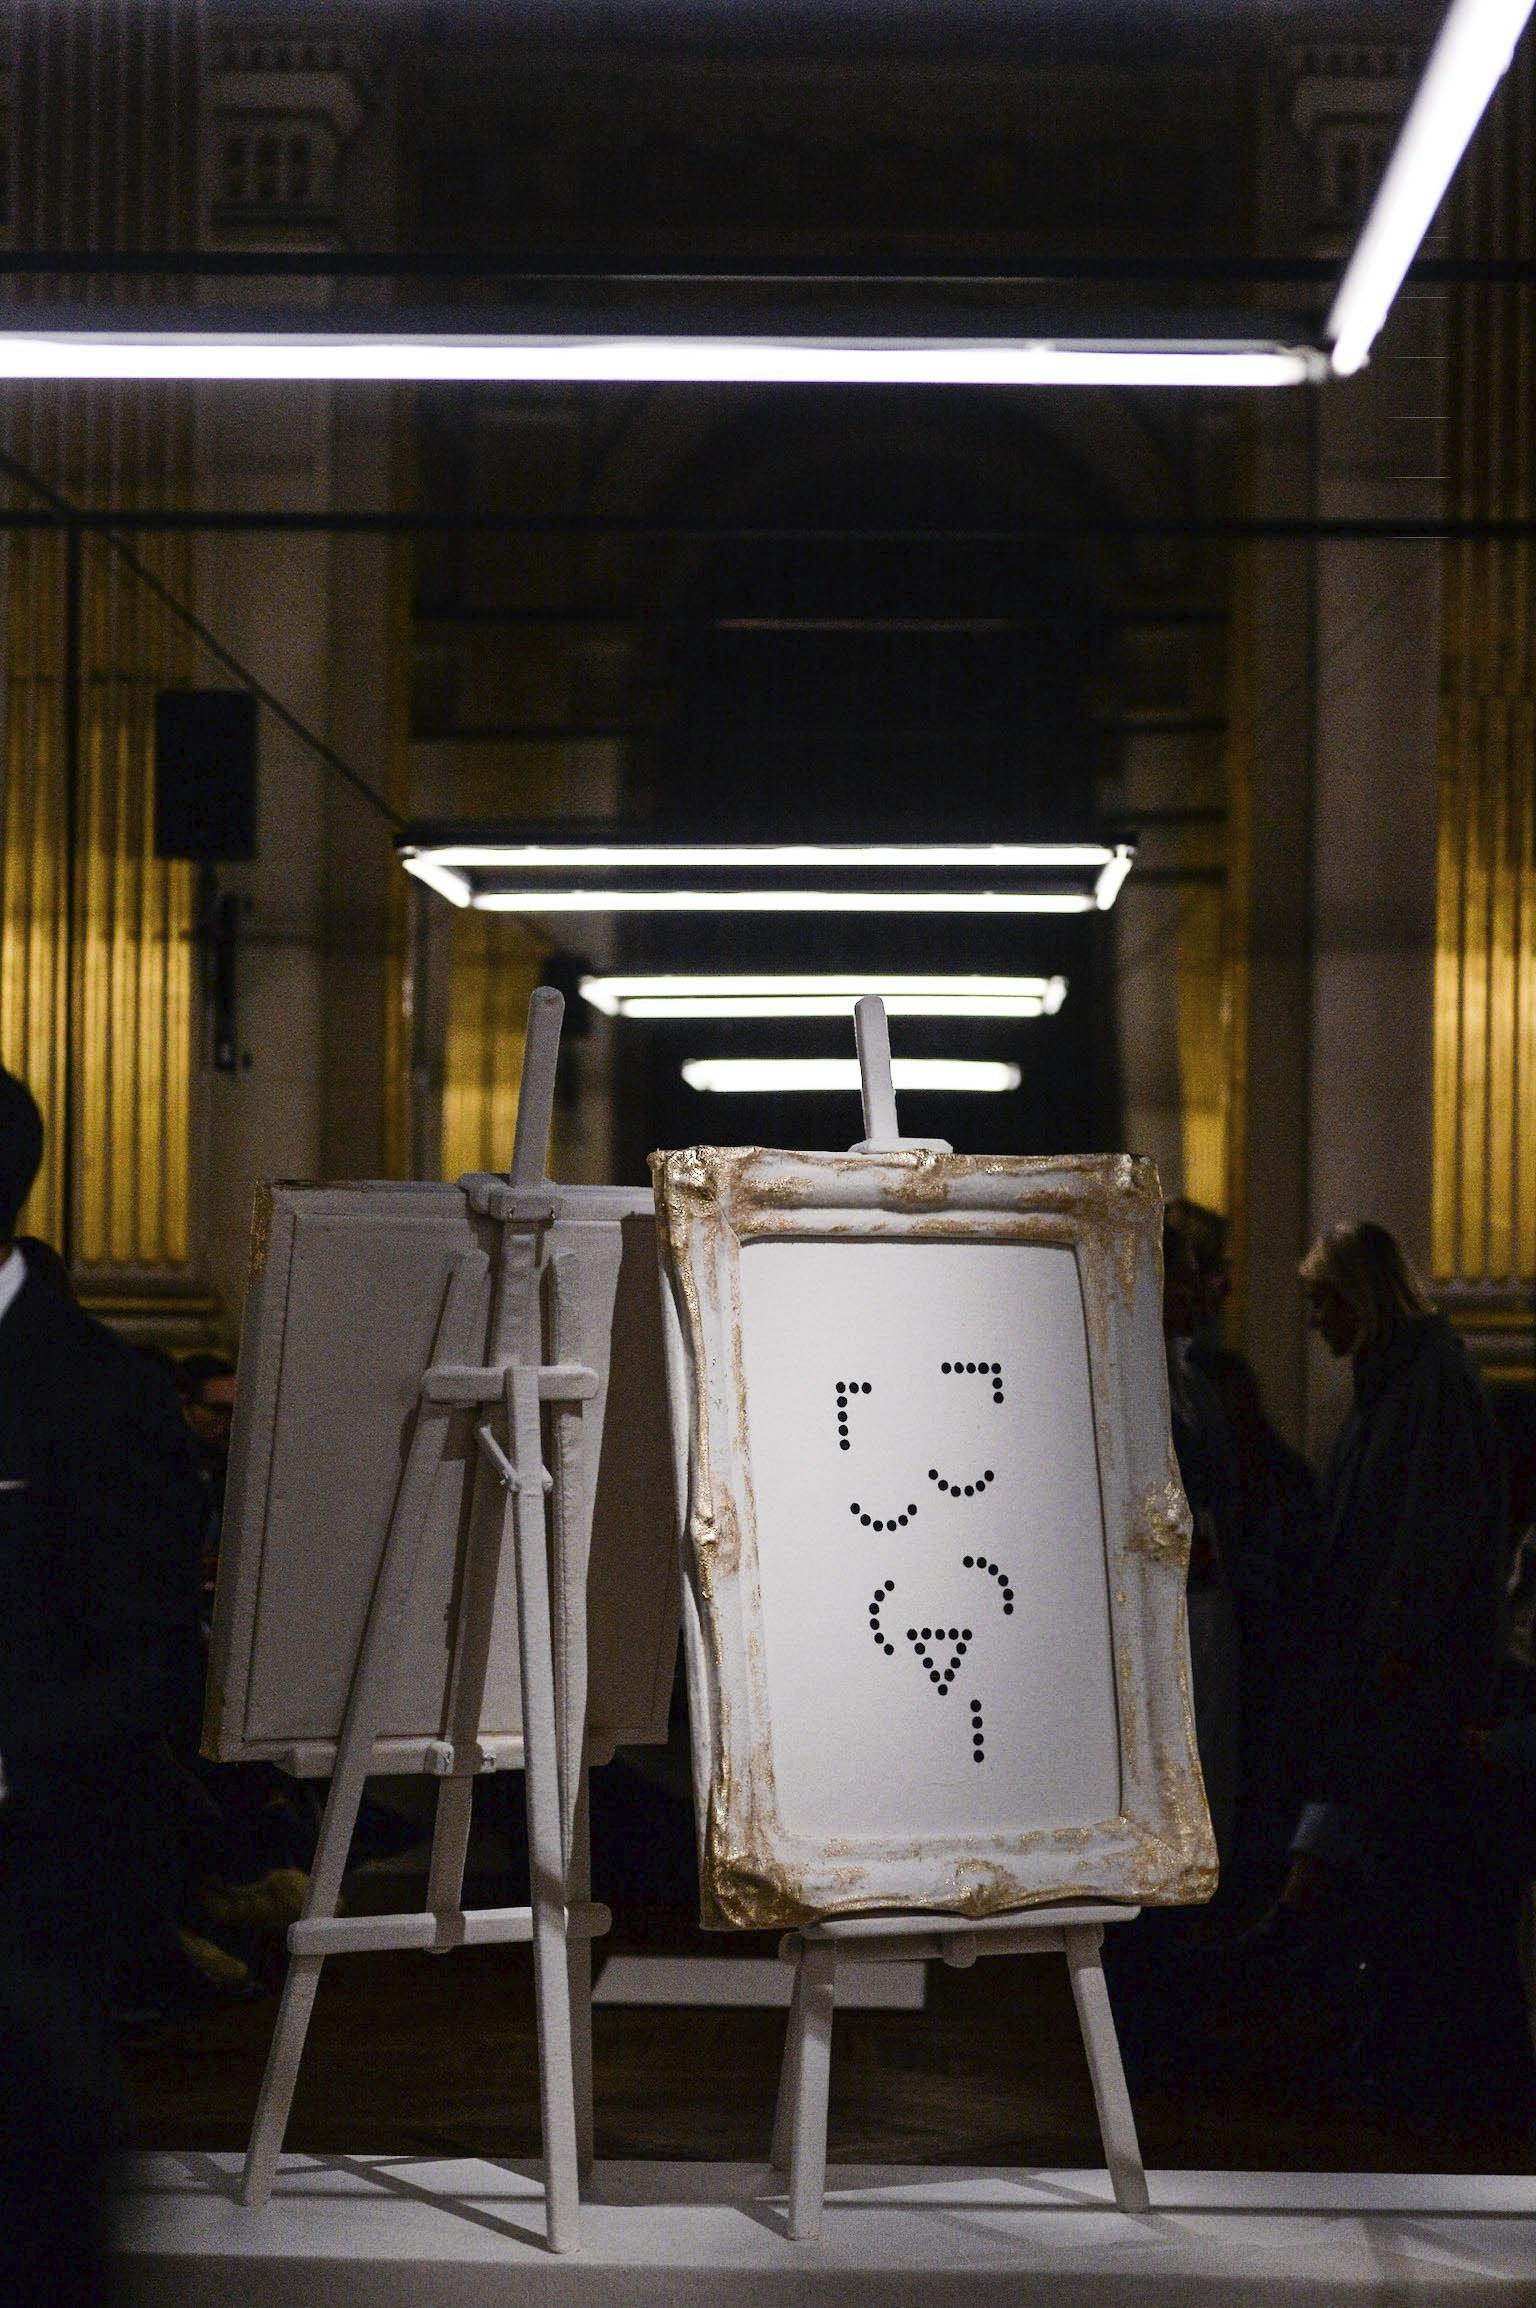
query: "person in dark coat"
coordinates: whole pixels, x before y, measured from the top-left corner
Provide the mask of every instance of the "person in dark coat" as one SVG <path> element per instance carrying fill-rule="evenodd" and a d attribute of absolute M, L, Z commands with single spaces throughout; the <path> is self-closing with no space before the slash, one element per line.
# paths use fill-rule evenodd
<path fill-rule="evenodd" d="M 1488 1713 L 1495 1689 L 1508 1547 L 1503 1448 L 1475 1371 L 1449 1325 L 1435 1313 L 1394 1238 L 1381 1226 L 1366 1224 L 1332 1229 L 1302 1263 L 1312 1326 L 1334 1353 L 1353 1362 L 1354 1401 L 1331 1454 L 1325 1481 L 1326 1527 L 1312 1581 L 1307 1763 L 1316 1800 L 1388 1820 L 1418 1801 L 1459 1750 L 1463 1725 Z"/>
<path fill-rule="evenodd" d="M 26 1086 L 0 1070 L 0 1898 L 0 2298 L 70 2306 L 104 2297 L 102 2237 L 105 2160 L 115 2132 L 117 2094 L 108 2012 L 119 1954 L 163 1894 L 168 1821 L 158 1751 L 195 1636 L 200 1490 L 174 1387 L 32 1267 L 14 1243 L 16 1220 L 42 1160 L 42 1120 Z"/>
<path fill-rule="evenodd" d="M 1365 1983 L 1353 2056 L 1362 2075 L 1413 2106 L 1507 2107 L 1525 2120 L 1532 2082 L 1515 1962 L 1518 1886 L 1491 1842 L 1465 1754 L 1466 1726 L 1487 1718 L 1497 1682 L 1507 1552 L 1505 1471 L 1501 1440 L 1470 1360 L 1385 1227 L 1365 1223 L 1332 1229 L 1302 1262 L 1311 1324 L 1334 1354 L 1353 1361 L 1354 1399 L 1326 1469 L 1325 1528 L 1306 1608 L 1312 1641 L 1300 1711 L 1307 1804 L 1296 1834 L 1278 1918 L 1319 1964 L 1317 1976 Z"/>

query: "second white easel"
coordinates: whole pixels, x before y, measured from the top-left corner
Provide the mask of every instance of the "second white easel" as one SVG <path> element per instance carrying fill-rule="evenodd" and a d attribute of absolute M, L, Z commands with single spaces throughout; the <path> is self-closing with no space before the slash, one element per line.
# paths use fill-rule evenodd
<path fill-rule="evenodd" d="M 648 1194 L 555 1186 L 544 1176 L 564 1002 L 556 990 L 539 989 L 530 1007 L 511 1174 L 462 1180 L 470 1206 L 499 1231 L 488 1337 L 475 1335 L 488 1262 L 480 1250 L 461 1258 L 437 1330 L 351 1684 L 304 1913 L 288 1932 L 290 1960 L 242 2175 L 241 2202 L 260 2209 L 270 2195 L 325 1957 L 390 1948 L 445 1954 L 463 1946 L 532 1943 L 548 2246 L 559 2254 L 579 2247 L 579 2180 L 592 2161 L 591 1940 L 609 1929 L 609 1912 L 589 1899 L 586 1589 L 597 1432 L 575 1454 L 577 1497 L 565 1559 L 550 1538 L 551 1473 L 544 1462 L 543 1405 L 559 1425 L 598 1410 L 605 1383 L 624 1216 L 651 1209 Z M 478 1414 L 475 1435 L 486 1472 L 501 1486 L 501 1511 L 464 1564 L 455 1611 L 446 1720 L 426 1766 L 440 1781 L 425 1901 L 421 1911 L 351 1918 L 337 1912 L 354 1827 L 388 1700 L 431 1496 L 455 1415 Z M 463 1895 L 475 1779 L 498 1762 L 479 1740 L 500 1563 L 510 1551 L 515 1573 L 531 1897 L 528 1906 L 466 1910 Z"/>

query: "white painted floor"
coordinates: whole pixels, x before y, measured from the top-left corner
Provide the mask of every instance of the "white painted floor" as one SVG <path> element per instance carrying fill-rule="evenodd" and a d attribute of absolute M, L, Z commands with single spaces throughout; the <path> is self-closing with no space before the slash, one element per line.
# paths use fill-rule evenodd
<path fill-rule="evenodd" d="M 600 2164 L 587 2192 L 581 2255 L 557 2260 L 543 2248 L 540 2186 L 531 2167 L 386 2157 L 285 2157 L 277 2190 L 265 2213 L 245 2212 L 232 2198 L 239 2158 L 192 2153 L 135 2158 L 124 2169 L 120 2217 L 127 2299 L 146 2308 L 512 2308 L 734 2308 L 735 2303 L 871 2303 L 871 2308 L 1008 2307 L 1126 2308 L 1333 2308 L 1336 2303 L 1502 2303 L 1536 2301 L 1536 2179 L 1162 2172 L 1151 2176 L 1153 2211 L 1141 2217 L 1117 2214 L 1099 2172 L 834 2167 L 821 2242 L 793 2245 L 785 2238 L 782 2183 L 762 2167 L 638 2162 Z"/>

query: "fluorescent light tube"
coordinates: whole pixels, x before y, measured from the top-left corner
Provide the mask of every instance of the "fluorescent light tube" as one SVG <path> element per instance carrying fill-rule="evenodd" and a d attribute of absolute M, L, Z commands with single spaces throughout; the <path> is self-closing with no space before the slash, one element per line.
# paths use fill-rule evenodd
<path fill-rule="evenodd" d="M 1102 868 L 1121 858 L 1131 861 L 1135 854 L 1127 845 L 1114 849 L 1102 844 L 793 844 L 643 845 L 593 844 L 551 845 L 451 842 L 420 847 L 404 855 L 428 855 L 444 866 L 514 872 L 660 868 L 690 869 L 729 868 L 736 870 L 938 868 Z"/>
<path fill-rule="evenodd" d="M 601 840 L 546 841 L 477 839 L 474 827 L 408 828 L 399 853 L 410 870 L 458 903 L 489 911 L 532 914 L 717 912 L 874 914 L 1077 915 L 1110 906 L 1134 860 L 1134 846 L 1092 842 L 631 844 Z"/>
<path fill-rule="evenodd" d="M 1341 376 L 1361 369 L 1465 150 L 1511 57 L 1531 11 L 1532 0 L 1452 0 L 1335 296 L 1324 331 L 1331 343 L 1331 366 Z"/>
<path fill-rule="evenodd" d="M 1268 343 L 1154 342 L 705 335 L 462 335 L 41 329 L 0 332 L 0 378 L 270 381 L 741 383 L 779 385 L 1274 387 L 1302 384 L 1327 369 L 1325 358 L 1310 347 Z"/>
<path fill-rule="evenodd" d="M 796 975 L 764 974 L 594 976 L 581 979 L 579 990 L 586 1001 L 606 1015 L 653 1021 L 847 1016 L 861 994 L 878 993 L 890 1015 L 1013 1018 L 1056 1014 L 1066 994 L 1064 978 L 897 974 Z"/>
<path fill-rule="evenodd" d="M 838 996 L 785 994 L 776 996 L 711 998 L 700 996 L 680 1000 L 634 997 L 625 1003 L 622 1014 L 636 1020 L 662 1022 L 673 1020 L 744 1020 L 768 1018 L 846 1018 L 852 1015 L 857 996 L 847 994 Z M 1045 1006 L 1039 997 L 945 996 L 935 995 L 884 996 L 888 1014 L 899 1016 L 1029 1018 L 1040 1017 Z"/>
<path fill-rule="evenodd" d="M 1122 845 L 1107 859 L 1100 872 L 1095 886 L 1094 903 L 1099 910 L 1107 911 L 1112 907 L 1131 869 L 1135 852 L 1129 845 Z"/>
<path fill-rule="evenodd" d="M 1067 892 L 778 888 L 642 890 L 596 886 L 592 887 L 477 891 L 470 902 L 481 911 L 526 913 L 695 912 L 1042 914 L 1074 915 L 1096 910 L 1093 895 Z"/>
<path fill-rule="evenodd" d="M 720 1093 L 860 1091 L 861 1075 L 857 1059 L 708 1058 L 689 1061 L 681 1068 L 683 1080 L 695 1090 Z M 901 1090 L 1004 1093 L 1018 1089 L 1022 1072 L 1017 1064 L 997 1061 L 899 1058 L 892 1059 L 892 1087 Z"/>
<path fill-rule="evenodd" d="M 464 876 L 444 865 L 440 859 L 405 853 L 402 858 L 406 871 L 458 907 L 468 907 L 472 901 L 472 888 Z"/>

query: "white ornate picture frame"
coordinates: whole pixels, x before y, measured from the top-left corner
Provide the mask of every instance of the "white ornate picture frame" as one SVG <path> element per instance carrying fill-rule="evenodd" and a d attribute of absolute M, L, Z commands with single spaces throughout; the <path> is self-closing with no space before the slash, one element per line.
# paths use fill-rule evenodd
<path fill-rule="evenodd" d="M 653 1157 L 683 1534 L 684 1612 L 705 1924 L 760 1929 L 857 1912 L 919 1910 L 987 1916 L 1068 1899 L 1177 1904 L 1210 1896 L 1216 1856 L 1193 1737 L 1184 1592 L 1190 1519 L 1172 1455 L 1161 1317 L 1160 1195 L 1154 1166 L 1128 1157 L 999 1158 L 916 1151 L 838 1154 L 699 1148 Z"/>

